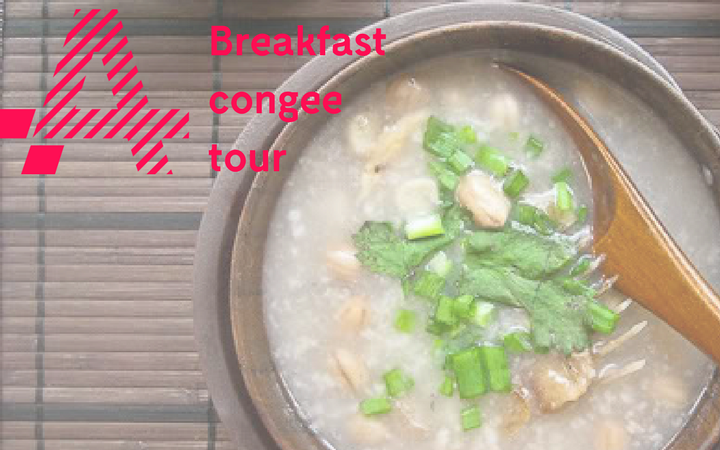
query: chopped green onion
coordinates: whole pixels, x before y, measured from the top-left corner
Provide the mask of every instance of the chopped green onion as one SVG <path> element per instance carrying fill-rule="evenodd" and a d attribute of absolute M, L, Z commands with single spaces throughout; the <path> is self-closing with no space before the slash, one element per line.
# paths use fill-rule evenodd
<path fill-rule="evenodd" d="M 441 187 L 445 189 L 450 191 L 454 191 L 459 183 L 459 179 L 457 175 L 447 168 L 446 165 L 438 161 L 432 161 L 428 163 L 428 168 L 431 173 L 436 177 Z"/>
<path fill-rule="evenodd" d="M 586 281 L 575 278 L 567 278 L 562 281 L 562 285 L 565 290 L 570 293 L 576 295 L 581 295 L 589 297 L 594 297 L 596 294 L 596 292 Z"/>
<path fill-rule="evenodd" d="M 578 208 L 577 213 L 577 223 L 581 224 L 584 223 L 587 218 L 588 214 L 588 208 L 586 205 L 582 205 Z"/>
<path fill-rule="evenodd" d="M 539 233 L 545 235 L 550 235 L 556 230 L 557 225 L 549 216 L 546 212 L 529 204 L 519 203 L 516 209 L 516 220 L 521 224 L 532 227 Z"/>
<path fill-rule="evenodd" d="M 392 406 L 390 400 L 383 397 L 374 398 L 363 400 L 360 404 L 360 410 L 364 415 L 369 416 L 388 413 L 392 410 Z"/>
<path fill-rule="evenodd" d="M 506 349 L 510 352 L 515 353 L 522 353 L 532 351 L 533 347 L 530 334 L 527 332 L 514 332 L 508 334 L 503 337 L 503 344 Z"/>
<path fill-rule="evenodd" d="M 453 153 L 447 160 L 448 165 L 458 174 L 463 174 L 467 172 L 472 166 L 473 162 L 471 158 L 465 152 L 460 150 Z"/>
<path fill-rule="evenodd" d="M 449 376 L 445 376 L 445 378 L 439 389 L 439 392 L 443 395 L 447 397 L 451 397 L 454 393 L 454 380 Z"/>
<path fill-rule="evenodd" d="M 525 150 L 528 155 L 532 157 L 537 157 L 543 152 L 545 145 L 541 140 L 534 136 L 530 135 L 527 140 L 525 146 Z"/>
<path fill-rule="evenodd" d="M 407 238 L 411 240 L 440 235 L 444 234 L 444 230 L 441 217 L 437 214 L 430 215 L 419 217 L 412 219 L 405 224 L 405 230 Z"/>
<path fill-rule="evenodd" d="M 525 174 L 521 170 L 517 169 L 512 172 L 505 180 L 503 184 L 503 189 L 506 194 L 511 198 L 516 198 L 527 188 L 529 184 L 529 180 Z"/>
<path fill-rule="evenodd" d="M 434 317 L 435 321 L 450 326 L 454 326 L 457 322 L 457 318 L 454 314 L 454 301 L 452 298 L 445 296 L 440 296 L 435 312 Z"/>
<path fill-rule="evenodd" d="M 447 332 L 449 328 L 447 325 L 440 322 L 432 318 L 430 318 L 426 326 L 426 332 L 432 335 L 439 336 Z"/>
<path fill-rule="evenodd" d="M 395 398 L 409 391 L 414 385 L 414 380 L 408 376 L 405 376 L 400 369 L 394 369 L 385 373 L 383 377 L 385 382 L 388 395 Z"/>
<path fill-rule="evenodd" d="M 414 311 L 406 309 L 400 309 L 397 314 L 394 323 L 395 329 L 400 332 L 405 333 L 412 333 L 414 330 L 416 322 L 416 314 Z"/>
<path fill-rule="evenodd" d="M 452 364 L 452 368 L 456 376 L 457 386 L 460 398 L 465 399 L 472 399 L 486 392 L 486 384 L 485 375 L 482 366 L 479 350 L 476 346 L 453 354 L 450 358 Z"/>
<path fill-rule="evenodd" d="M 569 183 L 572 179 L 573 175 L 572 171 L 569 167 L 565 167 L 554 174 L 551 178 L 553 183 L 564 182 Z"/>
<path fill-rule="evenodd" d="M 563 212 L 567 212 L 573 210 L 573 195 L 571 190 L 567 182 L 561 182 L 555 182 L 556 200 L 556 205 L 559 211 Z"/>
<path fill-rule="evenodd" d="M 537 208 L 533 206 L 522 203 L 517 204 L 516 214 L 517 218 L 515 219 L 520 223 L 531 227 L 535 225 L 536 212 Z"/>
<path fill-rule="evenodd" d="M 433 141 L 427 142 L 425 149 L 436 156 L 443 158 L 449 158 L 454 152 L 460 151 L 461 143 L 458 137 L 453 133 L 440 133 Z"/>
<path fill-rule="evenodd" d="M 591 326 L 594 330 L 604 334 L 608 334 L 613 332 L 619 319 L 619 314 L 600 303 L 591 300 L 588 305 L 588 310 L 590 314 L 590 318 Z"/>
<path fill-rule="evenodd" d="M 440 251 L 434 255 L 432 259 L 428 262 L 426 268 L 430 271 L 435 273 L 442 277 L 446 277 L 451 271 L 453 266 L 453 262 L 448 258 L 445 252 Z"/>
<path fill-rule="evenodd" d="M 423 271 L 416 279 L 413 285 L 413 292 L 419 296 L 434 300 L 440 295 L 445 286 L 445 279 L 434 272 Z"/>
<path fill-rule="evenodd" d="M 450 133 L 454 130 L 453 126 L 441 120 L 434 116 L 430 116 L 427 121 L 426 126 L 426 130 L 424 134 L 424 139 L 423 146 L 427 149 L 428 144 L 434 142 L 442 134 L 446 133 Z"/>
<path fill-rule="evenodd" d="M 469 295 L 463 295 L 454 300 L 453 306 L 453 312 L 455 316 L 461 318 L 466 319 L 472 317 L 476 311 L 474 307 L 474 300 L 473 296 Z"/>
<path fill-rule="evenodd" d="M 458 135 L 463 142 L 470 144 L 475 143 L 477 139 L 477 136 L 474 130 L 470 125 L 466 125 L 461 128 L 457 131 Z"/>
<path fill-rule="evenodd" d="M 553 234 L 558 227 L 558 225 L 544 210 L 536 209 L 535 215 L 535 219 L 533 227 L 539 233 L 545 235 L 549 235 Z"/>
<path fill-rule="evenodd" d="M 589 255 L 583 255 L 572 268 L 570 271 L 570 276 L 573 277 L 585 274 L 589 269 L 591 265 L 593 258 Z"/>
<path fill-rule="evenodd" d="M 508 172 L 510 163 L 509 159 L 500 153 L 497 149 L 496 149 L 483 144 L 478 152 L 475 159 L 478 165 L 497 176 L 503 176 Z"/>
<path fill-rule="evenodd" d="M 520 135 L 519 133 L 515 131 L 516 132 L 510 132 L 508 135 L 509 139 L 512 141 L 516 141 L 519 139 Z"/>
<path fill-rule="evenodd" d="M 471 407 L 464 408 L 461 412 L 461 419 L 463 431 L 468 431 L 480 427 L 482 423 L 482 419 L 481 414 L 479 407 L 475 406 L 469 406 Z"/>
<path fill-rule="evenodd" d="M 507 358 L 504 347 L 480 346 L 479 351 L 482 363 L 487 372 L 487 377 L 489 389 L 496 392 L 510 392 L 512 389 L 511 378 Z"/>
<path fill-rule="evenodd" d="M 478 325 L 482 327 L 487 327 L 495 319 L 496 313 L 496 307 L 492 303 L 480 301 L 474 303 L 473 309 L 474 313 L 472 314 L 473 322 Z"/>

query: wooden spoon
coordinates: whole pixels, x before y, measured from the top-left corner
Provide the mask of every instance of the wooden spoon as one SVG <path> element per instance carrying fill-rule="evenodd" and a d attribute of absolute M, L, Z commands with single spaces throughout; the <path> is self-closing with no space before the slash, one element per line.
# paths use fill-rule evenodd
<path fill-rule="evenodd" d="M 547 84 L 515 68 L 501 66 L 532 86 L 541 99 L 558 115 L 580 151 L 591 180 L 594 204 L 593 250 L 598 254 L 605 254 L 604 272 L 620 276 L 615 286 L 669 324 L 720 364 L 720 298 L 669 235 L 618 161 L 588 123 Z"/>

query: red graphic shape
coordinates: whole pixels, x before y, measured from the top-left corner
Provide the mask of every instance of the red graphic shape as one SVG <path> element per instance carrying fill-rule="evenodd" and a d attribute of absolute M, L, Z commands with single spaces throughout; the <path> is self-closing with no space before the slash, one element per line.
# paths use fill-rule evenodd
<path fill-rule="evenodd" d="M 0 109 L 0 139 L 22 139 L 26 138 L 30 129 L 35 112 L 35 109 Z"/>
<path fill-rule="evenodd" d="M 55 174 L 61 157 L 64 145 L 31 145 L 22 170 L 22 174 L 33 175 L 48 175 Z"/>

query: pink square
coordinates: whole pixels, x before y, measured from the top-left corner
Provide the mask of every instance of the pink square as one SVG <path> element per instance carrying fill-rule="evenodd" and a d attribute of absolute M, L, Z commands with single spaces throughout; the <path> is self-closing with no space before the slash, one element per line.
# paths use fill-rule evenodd
<path fill-rule="evenodd" d="M 0 109 L 0 139 L 23 139 L 27 137 L 35 111 L 34 109 Z"/>
<path fill-rule="evenodd" d="M 64 146 L 62 145 L 31 145 L 22 170 L 22 174 L 37 175 L 46 175 L 55 174 L 59 163 Z"/>

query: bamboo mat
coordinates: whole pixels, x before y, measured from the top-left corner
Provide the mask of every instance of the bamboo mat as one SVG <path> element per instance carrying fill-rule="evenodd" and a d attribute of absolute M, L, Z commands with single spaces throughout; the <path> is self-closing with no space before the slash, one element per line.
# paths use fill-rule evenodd
<path fill-rule="evenodd" d="M 153 177 L 138 175 L 127 143 L 97 139 L 68 142 L 56 176 L 19 176 L 29 142 L 9 141 L 0 142 L 0 322 L 1 404 L 0 447 L 4 450 L 163 450 L 228 449 L 233 448 L 217 418 L 202 377 L 192 333 L 191 272 L 196 231 L 214 179 L 207 154 L 211 142 L 227 150 L 250 117 L 212 115 L 206 106 L 211 92 L 272 89 L 308 59 L 302 57 L 210 56 L 209 26 L 221 23 L 246 33 L 291 33 L 299 23 L 314 29 L 327 23 L 333 32 L 350 32 L 375 20 L 441 2 L 354 0 L 335 1 L 145 0 L 83 0 L 75 2 L 48 0 L 0 0 L 2 107 L 41 108 L 46 94 L 58 81 L 51 76 L 63 52 L 64 35 L 75 25 L 74 9 L 118 8 L 152 108 L 180 108 L 190 112 L 190 140 L 167 145 L 175 176 Z M 633 37 L 670 70 L 686 93 L 712 123 L 720 127 L 720 2 L 716 1 L 566 1 L 544 2 L 594 17 Z M 100 63 L 86 69 L 86 87 L 78 96 L 78 107 L 108 109 L 114 106 Z M 54 142 L 39 134 L 36 142 Z"/>

